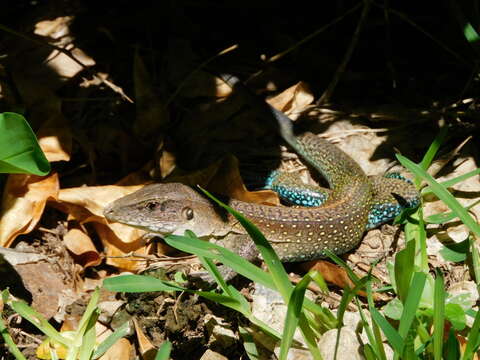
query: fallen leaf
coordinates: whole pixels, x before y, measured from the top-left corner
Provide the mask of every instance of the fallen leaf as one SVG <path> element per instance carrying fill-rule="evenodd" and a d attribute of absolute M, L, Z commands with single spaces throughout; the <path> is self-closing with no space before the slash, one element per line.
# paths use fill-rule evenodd
<path fill-rule="evenodd" d="M 314 98 L 308 86 L 304 82 L 300 82 L 288 88 L 281 93 L 267 100 L 270 105 L 290 116 L 293 114 L 297 114 L 302 112 L 313 102 Z"/>
<path fill-rule="evenodd" d="M 278 196 L 275 192 L 268 190 L 264 190 L 252 192 L 247 190 L 240 175 L 238 164 L 238 160 L 232 155 L 228 155 L 204 169 L 181 176 L 174 176 L 168 178 L 168 182 L 180 182 L 193 187 L 199 185 L 214 193 L 227 196 L 239 200 L 249 202 L 273 205 L 279 205 L 280 203 Z"/>
<path fill-rule="evenodd" d="M 98 265 L 101 263 L 101 259 L 90 237 L 85 233 L 79 229 L 73 228 L 68 231 L 65 235 L 63 239 L 66 247 L 72 253 L 76 263 L 81 264 L 84 268 Z"/>
<path fill-rule="evenodd" d="M 132 352 L 132 344 L 125 338 L 121 338 L 110 347 L 104 355 L 99 358 L 101 360 L 126 360 L 130 359 L 130 356 Z"/>
<path fill-rule="evenodd" d="M 150 356 L 155 355 L 151 353 L 157 352 L 156 351 L 155 346 L 152 344 L 142 330 L 141 326 L 139 325 L 137 320 L 134 317 L 133 320 L 135 328 L 136 336 L 139 346 L 139 350 L 143 359 L 150 359 Z"/>
<path fill-rule="evenodd" d="M 61 189 L 58 195 L 58 201 L 67 208 L 71 205 L 78 206 L 89 211 L 93 215 L 103 218 L 103 210 L 106 205 L 117 199 L 141 188 L 143 185 L 123 186 L 118 186 L 112 185 L 110 186 L 103 186 L 81 187 Z"/>
<path fill-rule="evenodd" d="M 58 175 L 52 172 L 50 175 L 43 177 L 33 175 L 17 174 L 10 174 L 7 180 L 2 200 L 0 215 L 0 246 L 9 247 L 18 235 L 29 233 L 37 224 L 43 212 L 47 199 L 58 199 L 59 184 Z"/>

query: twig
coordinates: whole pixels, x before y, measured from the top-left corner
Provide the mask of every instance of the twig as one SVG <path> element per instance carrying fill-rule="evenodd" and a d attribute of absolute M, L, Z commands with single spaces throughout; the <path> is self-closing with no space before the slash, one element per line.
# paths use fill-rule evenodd
<path fill-rule="evenodd" d="M 317 103 L 319 105 L 323 103 L 328 102 L 341 77 L 345 71 L 346 67 L 352 56 L 354 50 L 358 42 L 361 31 L 365 22 L 371 6 L 371 0 L 363 0 L 363 9 L 358 23 L 354 33 L 350 44 L 346 52 L 344 57 L 327 89 L 324 92 L 320 98 Z"/>
<path fill-rule="evenodd" d="M 333 20 L 329 23 L 312 33 L 307 36 L 286 50 L 280 53 L 273 56 L 266 61 L 266 63 L 271 63 L 276 61 L 293 51 L 297 48 L 310 40 L 342 20 L 347 16 L 357 10 L 358 10 L 361 5 L 361 2 Z"/>

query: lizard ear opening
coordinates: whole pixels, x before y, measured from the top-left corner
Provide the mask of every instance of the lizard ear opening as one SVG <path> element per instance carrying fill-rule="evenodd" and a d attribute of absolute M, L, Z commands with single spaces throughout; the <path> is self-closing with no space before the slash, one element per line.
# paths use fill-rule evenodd
<path fill-rule="evenodd" d="M 190 207 L 185 207 L 182 211 L 182 215 L 188 220 L 189 220 L 193 219 L 194 215 L 194 213 L 193 209 L 189 208 Z"/>

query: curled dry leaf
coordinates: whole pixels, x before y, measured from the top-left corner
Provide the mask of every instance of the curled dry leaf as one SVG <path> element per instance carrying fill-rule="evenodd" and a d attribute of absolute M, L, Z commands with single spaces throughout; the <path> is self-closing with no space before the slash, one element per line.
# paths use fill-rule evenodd
<path fill-rule="evenodd" d="M 9 247 L 18 235 L 30 232 L 37 224 L 43 212 L 47 200 L 52 199 L 57 199 L 59 188 L 59 182 L 57 173 L 51 173 L 50 175 L 43 177 L 33 175 L 15 174 L 9 175 L 4 191 L 1 207 L 0 216 L 0 246 Z"/>
<path fill-rule="evenodd" d="M 63 240 L 68 250 L 72 253 L 74 257 L 76 262 L 83 266 L 84 268 L 101 264 L 101 259 L 90 237 L 85 233 L 79 229 L 73 228 L 68 231 Z"/>
<path fill-rule="evenodd" d="M 145 232 L 135 228 L 117 223 L 108 223 L 103 216 L 103 209 L 106 205 L 120 197 L 124 196 L 141 188 L 144 185 L 136 185 L 134 186 L 111 186 L 83 187 L 64 189 L 60 190 L 59 197 L 59 202 L 53 205 L 68 214 L 80 223 L 94 222 L 94 226 L 104 246 L 107 259 L 107 264 L 126 270 L 135 271 L 141 268 L 142 264 L 137 261 L 132 261 L 132 257 L 126 254 L 134 252 L 141 255 L 146 255 L 148 251 L 144 237 Z M 70 248 L 68 239 L 67 237 L 67 246 Z"/>
<path fill-rule="evenodd" d="M 94 227 L 104 246 L 107 264 L 123 270 L 135 272 L 145 268 L 143 259 L 133 255 L 132 252 L 136 255 L 143 256 L 149 254 L 149 248 L 143 231 L 125 225 L 113 223 L 106 225 L 99 223 L 94 223 Z M 116 229 L 115 233 L 112 229 Z M 120 236 L 116 236 L 117 232 Z"/>

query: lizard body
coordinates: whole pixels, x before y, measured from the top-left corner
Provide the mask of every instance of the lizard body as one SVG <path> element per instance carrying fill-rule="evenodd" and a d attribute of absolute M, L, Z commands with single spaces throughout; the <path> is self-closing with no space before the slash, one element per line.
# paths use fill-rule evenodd
<path fill-rule="evenodd" d="M 322 205 L 317 207 L 294 207 L 261 205 L 234 200 L 230 201 L 229 205 L 246 216 L 261 230 L 272 245 L 282 261 L 302 261 L 323 257 L 325 248 L 339 254 L 350 250 L 358 244 L 364 232 L 369 226 L 369 218 L 376 204 L 386 204 L 384 200 L 392 198 L 380 179 L 372 181 L 350 157 L 334 145 L 308 132 L 297 140 L 302 147 L 304 153 L 319 160 L 317 165 L 333 188 L 327 190 L 328 196 Z M 150 232 L 162 234 L 182 234 L 187 229 L 191 230 L 201 237 L 211 238 L 222 237 L 228 234 L 246 234 L 234 218 L 227 214 L 193 189 L 180 183 L 150 184 L 138 191 L 117 200 L 108 206 L 103 213 L 108 219 L 144 229 Z M 413 186 L 404 180 L 383 178 L 390 184 L 389 190 L 396 190 L 398 196 L 404 198 L 406 203 L 415 203 L 418 194 Z M 399 207 L 398 203 L 393 205 Z"/>
<path fill-rule="evenodd" d="M 223 80 L 246 94 L 264 116 L 274 119 L 283 138 L 306 162 L 323 175 L 331 189 L 303 185 L 281 178 L 273 179 L 272 183 L 281 196 L 294 203 L 309 206 L 299 207 L 270 206 L 231 200 L 229 206 L 242 213 L 262 231 L 282 261 L 303 261 L 324 257 L 326 248 L 338 254 L 349 251 L 359 243 L 364 231 L 394 218 L 404 207 L 416 207 L 419 202 L 419 195 L 414 186 L 402 178 L 367 177 L 361 168 L 351 157 L 329 142 L 310 133 L 299 136 L 293 135 L 292 122 L 286 115 L 253 96 L 236 77 L 229 75 L 220 75 Z M 239 226 L 235 219 L 221 210 L 204 197 L 186 185 L 174 183 L 148 185 L 138 191 L 117 200 L 105 208 L 104 213 L 107 219 L 161 234 L 183 234 L 185 230 L 193 230 L 199 237 L 216 238 L 236 234 L 245 235 L 245 230 Z M 311 199 L 316 197 L 321 200 L 317 203 Z"/>

